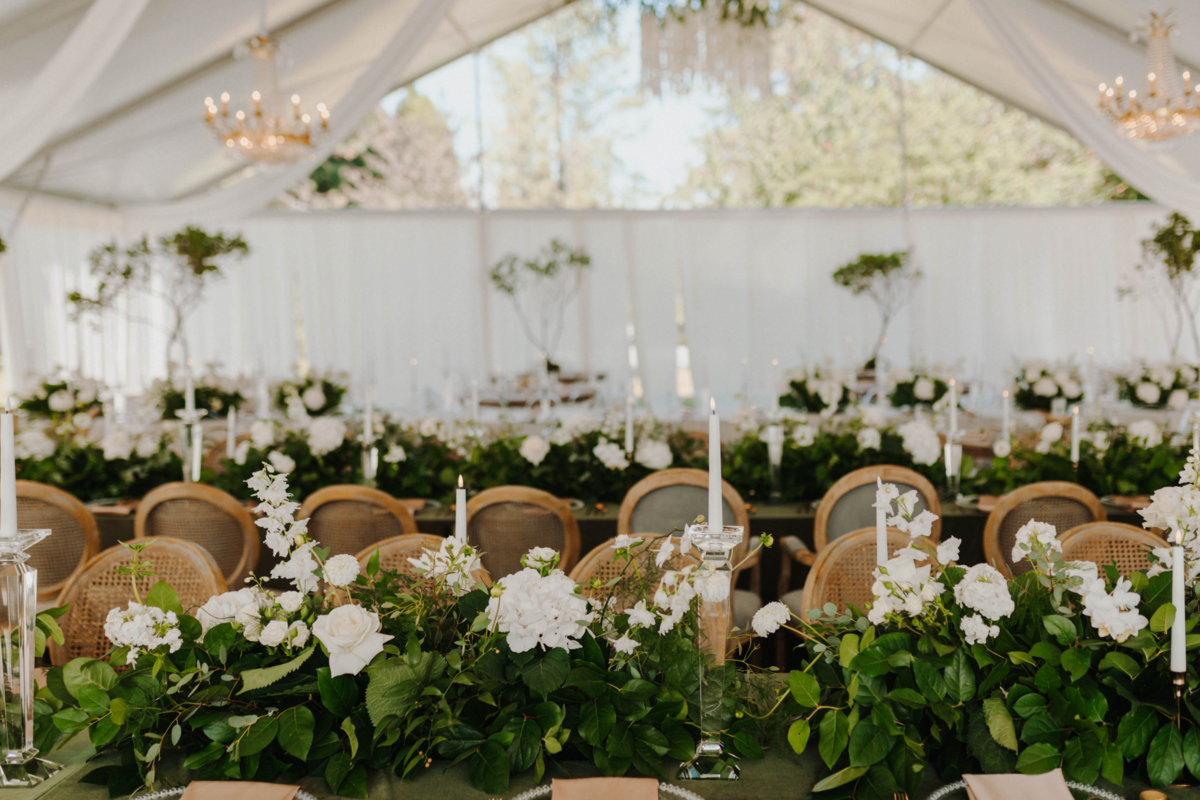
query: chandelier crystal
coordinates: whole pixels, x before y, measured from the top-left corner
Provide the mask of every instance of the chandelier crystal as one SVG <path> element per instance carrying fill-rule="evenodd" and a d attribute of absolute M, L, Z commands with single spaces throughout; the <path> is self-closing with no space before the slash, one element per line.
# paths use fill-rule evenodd
<path fill-rule="evenodd" d="M 1099 107 L 1112 118 L 1120 132 L 1129 138 L 1156 141 L 1193 133 L 1200 111 L 1197 102 L 1200 84 L 1193 88 L 1189 71 L 1178 72 L 1169 40 L 1172 24 L 1167 21 L 1166 15 L 1151 12 L 1146 58 L 1146 95 L 1142 98 L 1134 88 L 1124 94 L 1124 77 L 1117 76 L 1114 86 L 1110 87 L 1103 83 L 1099 84 Z"/>
<path fill-rule="evenodd" d="M 292 94 L 289 108 L 285 105 L 279 91 L 276 58 L 279 51 L 279 41 L 261 32 L 249 40 L 246 46 L 252 58 L 252 107 L 249 112 L 239 109 L 230 117 L 230 93 L 221 94 L 219 105 L 210 97 L 205 97 L 205 120 L 208 126 L 226 147 L 249 161 L 268 164 L 290 163 L 312 155 L 313 148 L 320 135 L 328 131 L 329 111 L 323 103 L 315 106 L 319 117 L 319 132 L 314 134 L 312 116 L 301 112 L 299 95 Z"/>

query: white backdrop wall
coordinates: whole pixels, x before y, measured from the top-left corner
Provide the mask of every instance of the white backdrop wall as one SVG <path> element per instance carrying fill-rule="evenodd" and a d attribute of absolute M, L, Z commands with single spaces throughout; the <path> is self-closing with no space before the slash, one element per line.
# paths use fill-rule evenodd
<path fill-rule="evenodd" d="M 410 408 L 418 385 L 428 405 L 442 396 L 447 379 L 463 394 L 472 378 L 529 370 L 537 360 L 508 301 L 487 283 L 487 269 L 506 254 L 532 255 L 553 236 L 586 249 L 593 261 L 582 290 L 570 308 L 558 358 L 567 368 L 605 372 L 623 385 L 628 378 L 628 331 L 632 330 L 645 397 L 662 413 L 675 407 L 677 345 L 688 344 L 697 390 L 708 388 L 719 400 L 748 389 L 758 402 L 766 401 L 772 357 L 784 370 L 822 362 L 843 366 L 864 359 L 878 331 L 874 306 L 831 283 L 830 272 L 863 252 L 883 252 L 911 246 L 925 279 L 890 333 L 885 355 L 892 364 L 950 364 L 967 376 L 997 381 L 1022 358 L 1082 359 L 1086 347 L 1094 347 L 1098 361 L 1114 364 L 1136 357 L 1163 358 L 1168 350 L 1157 311 L 1144 301 L 1118 300 L 1117 289 L 1140 258 L 1139 242 L 1166 212 L 1155 204 L 1126 204 L 1064 209 L 932 209 L 911 212 L 910 243 L 897 210 L 628 212 L 262 213 L 224 231 L 241 230 L 253 252 L 212 289 L 191 320 L 189 339 L 197 362 L 220 362 L 223 372 L 289 374 L 297 361 L 297 311 L 302 317 L 309 360 L 315 370 L 347 371 L 356 383 L 372 382 L 381 405 Z M 20 292 L 20 318 L 4 321 L 14 345 L 5 360 L 16 380 L 64 366 L 136 388 L 164 372 L 163 336 L 144 326 L 113 320 L 100 332 L 68 320 L 64 292 L 86 282 L 86 255 L 91 248 L 117 234 L 134 235 L 127 221 L 114 213 L 35 204 L 17 229 L 2 263 Z"/>

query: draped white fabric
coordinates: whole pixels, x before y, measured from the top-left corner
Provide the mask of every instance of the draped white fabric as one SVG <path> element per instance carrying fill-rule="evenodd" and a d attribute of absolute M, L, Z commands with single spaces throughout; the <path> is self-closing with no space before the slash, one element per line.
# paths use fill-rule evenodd
<path fill-rule="evenodd" d="M 844 366 L 863 360 L 879 330 L 874 306 L 834 285 L 829 273 L 858 254 L 905 247 L 899 211 L 796 211 L 763 212 L 506 212 L 262 214 L 237 227 L 251 244 L 252 256 L 232 266 L 191 319 L 189 342 L 199 363 L 220 362 L 227 374 L 250 373 L 261 367 L 276 377 L 290 373 L 297 358 L 297 309 L 302 316 L 309 357 L 316 370 L 345 370 L 355 382 L 372 381 L 381 405 L 410 409 L 417 386 L 427 407 L 439 402 L 449 378 L 457 395 L 468 391 L 469 380 L 532 369 L 537 359 L 506 297 L 489 287 L 486 270 L 507 253 L 530 256 L 553 237 L 584 247 L 593 258 L 586 285 L 570 307 L 558 359 L 569 369 L 591 368 L 614 377 L 618 393 L 626 380 L 630 327 L 646 397 L 661 414 L 676 408 L 677 349 L 682 340 L 689 348 L 698 391 L 708 387 L 720 402 L 747 389 L 756 402 L 766 402 L 771 358 L 779 358 L 782 370 L 823 362 Z M 891 363 L 953 364 L 963 375 L 996 381 L 1021 358 L 1077 359 L 1091 346 L 1100 362 L 1115 364 L 1134 357 L 1165 358 L 1167 347 L 1158 311 L 1141 301 L 1117 299 L 1117 288 L 1139 259 L 1139 241 L 1165 211 L 1149 203 L 1068 209 L 949 209 L 911 212 L 916 261 L 926 277 L 892 329 L 884 353 Z M 21 292 L 25 364 L 36 373 L 62 365 L 136 387 L 164 372 L 163 334 L 115 319 L 100 333 L 68 321 L 63 294 L 84 281 L 86 254 L 121 222 L 116 215 L 64 224 L 34 211 L 14 244 L 11 263 Z"/>
<path fill-rule="evenodd" d="M 971 0 L 972 6 L 1016 66 L 1055 111 L 1060 124 L 1099 155 L 1118 175 L 1158 202 L 1195 216 L 1200 214 L 1200 141 L 1192 135 L 1166 143 L 1137 142 L 1117 134 L 1111 121 L 1096 108 L 1096 85 L 1124 74 L 1130 82 L 1130 87 L 1142 91 L 1144 45 L 1116 39 L 1102 26 L 1076 25 L 1072 8 L 1033 0 Z M 1200 20 L 1192 7 L 1185 16 L 1194 25 Z M 1188 32 L 1192 41 L 1200 32 L 1194 29 Z"/>

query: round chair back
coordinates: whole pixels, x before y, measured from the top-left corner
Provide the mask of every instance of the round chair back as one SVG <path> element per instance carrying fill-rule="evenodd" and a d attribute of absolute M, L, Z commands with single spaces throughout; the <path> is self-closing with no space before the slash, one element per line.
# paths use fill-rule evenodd
<path fill-rule="evenodd" d="M 484 490 L 467 503 L 468 541 L 480 551 L 483 565 L 494 581 L 521 570 L 520 558 L 533 547 L 549 547 L 561 553 L 560 568 L 569 573 L 578 558 L 580 546 L 578 525 L 566 502 L 544 491 L 522 486 L 503 486 Z"/>
<path fill-rule="evenodd" d="M 146 495 L 139 505 L 135 521 L 135 538 L 164 536 L 195 543 L 213 556 L 228 586 L 241 588 L 245 577 L 258 566 L 261 530 L 254 523 L 251 511 L 234 497 L 214 487 L 193 483 L 174 482 L 162 485 Z"/>
<path fill-rule="evenodd" d="M 18 529 L 49 529 L 53 534 L 32 547 L 27 564 L 38 570 L 38 601 L 46 601 L 55 599 L 69 579 L 80 572 L 86 563 L 100 551 L 100 539 L 96 520 L 84 505 L 72 495 L 55 487 L 31 481 L 17 480 L 16 484 Z"/>
<path fill-rule="evenodd" d="M 924 510 L 929 510 L 940 518 L 933 523 L 929 539 L 936 543 L 940 541 L 941 523 L 941 506 L 936 490 L 928 479 L 911 469 L 892 465 L 873 465 L 850 472 L 833 484 L 821 500 L 814 522 L 814 549 L 818 554 L 828 544 L 847 534 L 875 524 L 875 496 L 878 480 L 896 485 L 901 494 L 914 490 L 919 492 L 915 508 L 911 510 L 914 516 Z"/>
<path fill-rule="evenodd" d="M 874 580 L 873 573 L 877 565 L 876 532 L 873 527 L 858 530 L 842 536 L 820 551 L 805 583 L 801 604 L 805 615 L 810 609 L 821 608 L 831 602 L 843 611 L 849 603 L 863 610 L 873 600 L 872 587 Z M 888 528 L 889 556 L 911 543 L 910 535 L 894 528 Z"/>
<path fill-rule="evenodd" d="M 655 563 L 655 557 L 664 537 L 657 534 L 633 534 L 643 538 L 643 542 L 632 548 L 637 569 L 636 575 L 628 561 L 614 561 L 613 539 L 596 547 L 583 557 L 570 573 L 571 579 L 581 586 L 584 594 L 597 601 L 616 597 L 616 612 L 624 611 L 643 597 L 652 597 L 665 571 L 678 570 L 687 565 L 699 565 L 699 560 L 694 554 L 683 556 L 676 550 L 660 569 Z M 614 585 L 608 585 L 614 579 L 620 579 Z"/>
<path fill-rule="evenodd" d="M 407 575 L 417 575 L 416 568 L 408 559 L 419 557 L 424 550 L 439 550 L 444 538 L 432 534 L 414 533 L 393 537 L 368 546 L 359 552 L 356 556 L 364 575 L 371 557 L 378 551 L 380 571 L 391 571 Z M 490 587 L 490 579 L 486 571 L 481 569 L 474 573 L 475 580 Z"/>
<path fill-rule="evenodd" d="M 329 549 L 330 555 L 358 553 L 375 544 L 406 534 L 417 534 L 417 524 L 409 509 L 387 493 L 359 485 L 337 485 L 320 489 L 305 499 L 299 514 L 300 518 L 309 518 L 308 534 L 322 546 Z"/>
<path fill-rule="evenodd" d="M 1114 562 L 1120 575 L 1127 576 L 1135 572 L 1146 572 L 1151 566 L 1147 556 L 1151 550 L 1169 546 L 1163 538 L 1133 525 L 1107 521 L 1099 521 L 1076 526 L 1060 536 L 1064 559 L 1072 561 L 1090 561 L 1102 568 Z"/>
<path fill-rule="evenodd" d="M 1088 522 L 1105 521 L 1107 517 L 1103 506 L 1095 495 L 1080 485 L 1068 482 L 1051 481 L 1032 484 L 1015 490 L 1001 497 L 986 521 L 984 536 L 985 559 L 1010 579 L 1031 569 L 1031 565 L 1025 561 L 1014 563 L 1012 555 L 1017 533 L 1024 525 L 1033 520 L 1054 525 L 1060 536 L 1068 530 Z"/>
<path fill-rule="evenodd" d="M 117 572 L 129 562 L 132 551 L 124 547 L 114 547 L 100 553 L 89 561 L 80 573 L 69 581 L 58 598 L 57 605 L 70 605 L 69 610 L 57 620 L 64 633 L 65 644 L 49 643 L 50 660 L 55 665 L 62 665 L 77 657 L 101 658 L 111 646 L 104 632 L 104 625 L 110 609 L 124 607 L 134 596 L 130 577 Z M 160 580 L 165 581 L 176 591 L 186 612 L 200 606 L 212 596 L 226 591 L 226 584 L 214 559 L 208 552 L 194 543 L 158 536 L 142 553 L 143 560 L 149 561 L 156 574 L 138 578 L 138 592 L 144 600 L 149 589 Z"/>

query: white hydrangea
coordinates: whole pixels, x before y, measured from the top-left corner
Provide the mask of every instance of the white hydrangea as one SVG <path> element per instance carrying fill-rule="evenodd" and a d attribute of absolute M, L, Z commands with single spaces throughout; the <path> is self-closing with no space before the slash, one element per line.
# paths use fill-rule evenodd
<path fill-rule="evenodd" d="M 331 585 L 337 587 L 347 586 L 357 578 L 360 572 L 360 565 L 358 561 L 353 555 L 345 554 L 340 554 L 331 557 L 325 562 L 324 573 L 326 581 Z"/>
<path fill-rule="evenodd" d="M 962 617 L 961 622 L 961 629 L 968 645 L 979 644 L 984 644 L 989 638 L 993 638 L 999 635 L 1000 630 L 998 625 L 990 625 L 977 613 L 970 617 Z"/>
<path fill-rule="evenodd" d="M 275 429 L 274 424 L 271 420 L 263 419 L 257 419 L 252 422 L 250 429 L 251 442 L 256 449 L 263 450 L 273 445 L 275 441 Z"/>
<path fill-rule="evenodd" d="M 301 399 L 305 407 L 311 411 L 316 411 L 322 408 L 326 403 L 326 397 L 320 383 L 314 383 L 303 392 Z"/>
<path fill-rule="evenodd" d="M 864 427 L 858 432 L 857 441 L 860 449 L 871 449 L 878 450 L 881 445 L 881 435 L 879 430 L 873 427 Z"/>
<path fill-rule="evenodd" d="M 148 458 L 154 455 L 159 449 L 161 445 L 161 441 L 159 437 L 153 434 L 145 433 L 138 437 L 135 452 L 141 458 Z"/>
<path fill-rule="evenodd" d="M 642 465 L 651 470 L 658 470 L 665 469 L 671 466 L 673 458 L 669 445 L 665 442 L 643 439 L 637 446 L 635 453 L 635 460 Z"/>
<path fill-rule="evenodd" d="M 560 554 L 552 548 L 546 547 L 533 547 L 521 559 L 522 566 L 536 570 L 543 574 L 547 574 L 556 567 L 560 559 Z"/>
<path fill-rule="evenodd" d="M 1035 395 L 1042 397 L 1053 397 L 1057 395 L 1059 390 L 1058 384 L 1050 377 L 1042 377 L 1035 382 L 1032 388 Z"/>
<path fill-rule="evenodd" d="M 805 422 L 803 422 L 795 426 L 792 432 L 792 437 L 796 444 L 801 447 L 807 447 L 812 445 L 815 441 L 818 431 L 816 427 Z"/>
<path fill-rule="evenodd" d="M 611 441 L 605 439 L 600 441 L 593 450 L 593 454 L 609 469 L 624 470 L 628 465 L 624 449 L 619 445 Z"/>
<path fill-rule="evenodd" d="M 1162 444 L 1162 430 L 1153 420 L 1144 419 L 1136 421 L 1129 425 L 1128 432 L 1130 438 L 1144 448 L 1153 448 Z"/>
<path fill-rule="evenodd" d="M 913 420 L 901 426 L 897 431 L 902 438 L 902 446 L 912 457 L 914 462 L 918 464 L 929 465 L 937 462 L 941 454 L 941 443 L 937 433 L 929 423 L 923 420 Z"/>
<path fill-rule="evenodd" d="M 125 431 L 117 429 L 107 432 L 103 438 L 101 444 L 105 460 L 128 460 L 133 450 L 133 442 L 130 437 Z"/>
<path fill-rule="evenodd" d="M 1062 552 L 1062 548 L 1057 536 L 1056 528 L 1050 524 L 1032 520 L 1018 530 L 1012 553 L 1014 563 L 1031 556 L 1036 557 L 1041 553 L 1048 553 L 1052 551 Z"/>
<path fill-rule="evenodd" d="M 289 473 L 295 470 L 296 464 L 292 458 L 281 452 L 273 449 L 267 456 L 268 461 L 274 469 L 281 473 Z"/>
<path fill-rule="evenodd" d="M 384 462 L 393 464 L 406 461 L 407 457 L 405 449 L 399 443 L 392 443 L 383 457 Z"/>
<path fill-rule="evenodd" d="M 520 454 L 528 461 L 535 466 L 539 466 L 550 450 L 550 445 L 540 436 L 532 435 L 526 437 L 522 442 L 520 448 Z"/>
<path fill-rule="evenodd" d="M 461 543 L 454 537 L 446 537 L 441 541 L 438 550 L 424 549 L 419 557 L 408 559 L 418 573 L 430 579 L 448 586 L 455 595 L 460 596 L 474 589 L 475 579 L 472 574 L 480 568 L 480 560 L 478 552 L 474 547 Z"/>
<path fill-rule="evenodd" d="M 1061 385 L 1063 394 L 1067 399 L 1072 400 L 1079 398 L 1082 393 L 1082 387 L 1080 383 L 1074 379 L 1070 379 Z"/>
<path fill-rule="evenodd" d="M 751 622 L 751 628 L 756 636 L 763 637 L 776 633 L 780 626 L 789 621 L 791 613 L 785 604 L 778 601 L 774 601 L 764 606 L 755 613 Z"/>
<path fill-rule="evenodd" d="M 216 625 L 228 622 L 233 622 L 239 610 L 256 600 L 257 594 L 255 590 L 250 588 L 245 588 L 212 596 L 197 610 L 196 617 L 201 624 L 204 633 Z"/>
<path fill-rule="evenodd" d="M 38 427 L 32 427 L 21 430 L 14 439 L 14 454 L 16 458 L 27 460 L 43 460 L 54 455 L 56 448 L 56 442 L 48 436 L 44 428 Z"/>
<path fill-rule="evenodd" d="M 106 619 L 104 627 L 105 635 L 116 647 L 129 647 L 127 660 L 130 664 L 142 653 L 164 646 L 173 654 L 183 645 L 176 613 L 130 601 L 126 609 L 116 608 L 111 609 Z"/>
<path fill-rule="evenodd" d="M 918 566 L 916 561 L 925 558 L 925 554 L 908 547 L 898 553 L 883 565 L 875 568 L 872 592 L 875 598 L 868 614 L 869 621 L 873 624 L 883 624 L 887 614 L 903 611 L 912 616 L 920 616 L 928 603 L 936 599 L 944 590 L 944 584 L 931 577 L 931 564 Z"/>
<path fill-rule="evenodd" d="M 1189 391 L 1185 389 L 1175 389 L 1169 396 L 1167 402 L 1167 407 L 1172 410 L 1179 411 L 1186 407 L 1190 399 Z"/>
<path fill-rule="evenodd" d="M 1158 403 L 1161 397 L 1161 390 L 1159 386 L 1150 382 L 1140 382 L 1135 389 L 1135 395 L 1141 402 L 1147 405 L 1154 405 Z"/>
<path fill-rule="evenodd" d="M 418 432 L 421 437 L 436 437 L 439 433 L 441 426 L 440 421 L 435 418 L 426 418 L 419 421 L 418 426 Z"/>
<path fill-rule="evenodd" d="M 331 416 L 324 416 L 313 419 L 308 429 L 308 439 L 310 448 L 314 455 L 319 457 L 327 454 L 341 445 L 345 439 L 347 428 L 344 422 L 339 418 Z"/>
<path fill-rule="evenodd" d="M 488 618 L 498 631 L 506 634 L 509 647 L 513 653 L 527 652 L 537 646 L 547 649 L 560 648 L 572 650 L 582 647 L 578 640 L 587 632 L 586 624 L 592 621 L 594 613 L 589 611 L 587 599 L 577 592 L 576 584 L 562 572 L 557 570 L 544 577 L 535 569 L 526 568 L 497 580 L 495 587 L 499 588 L 498 596 L 491 597 L 487 610 Z"/>
<path fill-rule="evenodd" d="M 66 390 L 58 390 L 50 395 L 48 399 L 48 404 L 51 411 L 58 413 L 63 413 L 72 409 L 75 405 L 75 400 L 71 393 Z"/>
<path fill-rule="evenodd" d="M 1007 582 L 1000 572 L 989 564 L 977 564 L 968 568 L 964 576 L 954 588 L 954 597 L 959 604 L 978 612 L 988 619 L 993 621 L 1009 617 L 1015 609 L 1015 604 L 1011 596 Z"/>
<path fill-rule="evenodd" d="M 915 398 L 924 402 L 929 402 L 933 401 L 935 394 L 935 383 L 927 377 L 922 376 L 915 381 L 913 388 L 913 394 Z"/>

